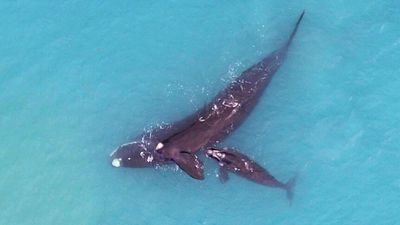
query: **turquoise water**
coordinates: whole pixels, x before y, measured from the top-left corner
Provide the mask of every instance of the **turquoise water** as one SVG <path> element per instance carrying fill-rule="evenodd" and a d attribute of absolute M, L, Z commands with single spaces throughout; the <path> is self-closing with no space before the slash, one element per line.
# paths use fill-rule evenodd
<path fill-rule="evenodd" d="M 267 0 L 236 1 L 153 0 L 121 1 L 32 1 L 21 0 L 0 2 L 0 204 L 0 224 L 9 225 L 83 224 L 88 225 L 129 224 L 371 224 L 399 224 L 400 192 L 400 82 L 398 61 L 400 57 L 400 2 L 396 0 L 368 1 L 289 1 Z M 152 126 L 181 119 L 208 101 L 234 77 L 250 65 L 283 43 L 302 9 L 307 12 L 284 66 L 277 74 L 254 112 L 242 127 L 221 145 L 237 148 L 258 161 L 280 180 L 285 181 L 296 173 L 300 173 L 292 206 L 288 204 L 284 192 L 256 185 L 234 175 L 227 184 L 219 184 L 216 163 L 205 159 L 206 177 L 204 181 L 195 181 L 173 166 L 156 169 L 116 169 L 111 167 L 108 156 L 113 149 Z"/>

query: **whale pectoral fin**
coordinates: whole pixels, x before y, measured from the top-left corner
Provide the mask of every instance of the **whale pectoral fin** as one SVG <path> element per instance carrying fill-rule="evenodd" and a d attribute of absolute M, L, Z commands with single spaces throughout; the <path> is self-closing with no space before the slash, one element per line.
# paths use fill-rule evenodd
<path fill-rule="evenodd" d="M 228 171 L 222 166 L 219 169 L 219 179 L 221 183 L 226 183 L 229 179 Z"/>
<path fill-rule="evenodd" d="M 202 180 L 204 179 L 204 175 L 203 164 L 198 158 L 197 156 L 188 152 L 180 152 L 180 153 L 173 156 L 172 159 L 181 169 L 193 178 L 195 179 Z"/>

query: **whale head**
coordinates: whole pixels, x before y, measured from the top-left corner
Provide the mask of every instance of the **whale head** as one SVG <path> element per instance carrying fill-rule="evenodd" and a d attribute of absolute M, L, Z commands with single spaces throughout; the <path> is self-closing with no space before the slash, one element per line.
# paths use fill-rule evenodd
<path fill-rule="evenodd" d="M 206 155 L 207 157 L 212 158 L 218 161 L 223 161 L 223 160 L 225 157 L 225 152 L 224 154 L 221 150 L 214 148 L 208 148 L 206 151 Z"/>
<path fill-rule="evenodd" d="M 133 142 L 131 143 L 123 144 L 111 153 L 110 158 L 111 156 L 111 162 L 112 166 L 117 167 L 135 167 L 137 168 L 154 166 L 159 160 L 159 158 L 154 151 L 149 151 L 143 143 L 137 142 Z"/>
<path fill-rule="evenodd" d="M 146 145 L 141 142 L 132 142 L 130 143 L 124 144 L 119 147 L 111 153 L 111 165 L 115 167 L 130 167 L 137 168 L 150 167 L 164 164 L 174 162 L 185 172 L 192 177 L 196 179 L 203 180 L 204 178 L 203 163 L 198 158 L 198 157 L 190 152 L 180 150 L 180 149 L 173 146 L 165 146 L 163 143 L 159 142 L 155 144 Z"/>

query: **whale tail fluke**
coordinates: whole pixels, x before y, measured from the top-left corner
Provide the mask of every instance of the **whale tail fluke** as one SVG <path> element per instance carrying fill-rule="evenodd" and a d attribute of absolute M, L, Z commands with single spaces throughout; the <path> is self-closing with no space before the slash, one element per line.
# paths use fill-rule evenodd
<path fill-rule="evenodd" d="M 304 9 L 298 20 L 295 26 L 295 27 L 292 32 L 286 44 L 286 47 L 289 47 L 291 43 L 297 32 L 299 26 L 302 20 L 305 13 L 305 11 Z"/>
<path fill-rule="evenodd" d="M 297 176 L 297 175 L 295 176 L 288 180 L 289 181 L 285 184 L 286 194 L 288 199 L 291 205 L 294 195 L 294 188 L 296 184 Z"/>

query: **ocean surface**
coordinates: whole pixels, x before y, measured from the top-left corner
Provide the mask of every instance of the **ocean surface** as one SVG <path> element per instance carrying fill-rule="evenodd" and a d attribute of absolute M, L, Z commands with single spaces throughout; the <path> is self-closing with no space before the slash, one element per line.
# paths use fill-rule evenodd
<path fill-rule="evenodd" d="M 365 225 L 400 224 L 400 0 L 321 1 L 317 0 L 285 1 L 276 0 L 222 1 L 169 0 L 159 1 L 150 0 L 86 1 L 81 0 L 53 1 L 48 0 L 36 1 L 0 1 L 0 225 L 142 225 L 234 225 L 238 224 Z M 285 181 L 299 173 L 293 204 L 290 206 L 283 191 L 258 185 L 233 175 L 225 185 L 217 179 L 217 164 L 204 157 L 206 178 L 203 182 L 192 179 L 174 166 L 166 166 L 159 169 L 112 168 L 108 155 L 119 145 L 129 141 L 146 129 L 181 119 L 201 107 L 245 69 L 284 43 L 303 8 L 306 14 L 284 64 L 278 72 L 248 120 L 220 146 L 236 147 L 268 169 L 279 180 Z"/>

